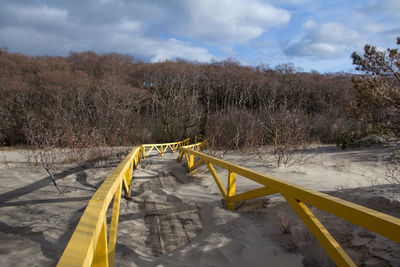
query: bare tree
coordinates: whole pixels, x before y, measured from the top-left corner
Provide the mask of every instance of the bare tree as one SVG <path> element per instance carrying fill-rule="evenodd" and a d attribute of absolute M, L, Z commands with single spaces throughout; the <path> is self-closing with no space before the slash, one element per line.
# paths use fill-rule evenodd
<path fill-rule="evenodd" d="M 274 135 L 264 131 L 259 126 L 261 121 L 268 121 L 283 109 L 299 112 L 310 119 L 303 122 L 309 131 L 313 141 L 332 142 L 344 131 L 352 132 L 358 126 L 342 112 L 349 101 L 355 100 L 351 80 L 347 74 L 332 74 L 304 73 L 289 64 L 282 64 L 274 69 L 267 66 L 250 67 L 241 65 L 233 59 L 208 63 L 201 63 L 178 60 L 159 63 L 146 63 L 138 61 L 129 56 L 114 53 L 104 54 L 97 54 L 93 52 L 72 53 L 67 57 L 31 57 L 10 53 L 5 49 L 0 49 L 0 143 L 6 145 L 28 144 L 23 128 L 33 114 L 38 121 L 42 121 L 45 129 L 52 132 L 56 130 L 74 136 L 75 144 L 79 146 L 86 146 L 89 139 L 94 145 L 125 145 L 135 143 L 174 140 L 197 135 L 216 134 L 207 137 L 221 143 L 216 146 L 236 149 L 251 146 L 274 144 Z M 56 146 L 70 146 L 68 138 L 63 138 Z M 233 123 L 232 131 L 224 131 L 229 128 L 228 123 Z M 386 114 L 383 118 L 396 116 Z M 380 117 L 384 113 L 378 112 Z"/>

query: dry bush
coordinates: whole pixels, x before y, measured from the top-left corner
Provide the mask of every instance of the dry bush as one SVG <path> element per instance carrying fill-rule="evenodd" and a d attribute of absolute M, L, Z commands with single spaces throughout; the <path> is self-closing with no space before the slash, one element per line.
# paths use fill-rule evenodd
<path fill-rule="evenodd" d="M 62 192 L 57 185 L 54 175 L 55 171 L 55 164 L 60 161 L 60 152 L 54 149 L 59 145 L 62 136 L 62 131 L 51 131 L 45 128 L 45 125 L 43 121 L 37 120 L 33 115 L 24 126 L 23 130 L 27 139 L 29 148 L 30 148 L 29 157 L 33 156 L 35 158 L 40 160 L 42 166 L 46 171 L 49 175 L 52 182 L 60 194 Z"/>
<path fill-rule="evenodd" d="M 11 167 L 10 166 L 5 154 L 3 150 L 3 149 L 0 148 L 1 153 L 2 151 L 3 157 L 3 165 L 7 168 Z"/>
<path fill-rule="evenodd" d="M 393 184 L 400 184 L 400 162 L 398 162 L 396 167 L 390 168 L 386 171 L 386 181 Z"/>
<path fill-rule="evenodd" d="M 209 137 L 209 143 L 211 147 L 219 149 L 236 149 L 240 150 L 246 148 L 252 148 L 257 147 L 263 143 L 262 138 L 262 124 L 255 114 L 249 111 L 230 108 L 227 111 L 212 115 L 209 119 L 206 129 L 207 136 Z"/>
<path fill-rule="evenodd" d="M 385 179 L 388 183 L 395 184 L 400 184 L 400 150 L 398 150 L 393 153 L 393 154 L 395 166 L 393 167 L 391 167 L 387 166 L 386 175 Z"/>
<path fill-rule="evenodd" d="M 291 111 L 284 109 L 282 109 L 265 118 L 263 126 L 265 134 L 273 145 L 273 151 L 276 163 L 278 167 L 282 165 L 288 167 L 294 164 L 302 162 L 306 159 L 305 152 L 310 138 L 309 135 L 309 130 L 305 122 L 308 120 L 307 116 L 295 110 Z"/>
<path fill-rule="evenodd" d="M 63 145 L 69 149 L 66 150 L 67 154 L 67 159 L 79 165 L 83 165 L 86 161 L 93 161 L 107 157 L 107 155 L 102 155 L 102 148 L 105 144 L 104 139 L 99 132 L 95 129 L 90 129 L 84 126 L 79 127 L 74 127 L 68 128 L 63 137 Z"/>

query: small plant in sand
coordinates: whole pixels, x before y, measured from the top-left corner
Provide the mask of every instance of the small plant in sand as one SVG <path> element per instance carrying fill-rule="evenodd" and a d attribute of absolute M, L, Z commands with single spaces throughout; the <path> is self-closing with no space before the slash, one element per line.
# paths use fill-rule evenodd
<path fill-rule="evenodd" d="M 71 162 L 75 163 L 82 166 L 86 164 L 89 160 L 91 162 L 98 161 L 103 161 L 107 164 L 112 156 L 115 152 L 114 149 L 105 146 L 104 141 L 99 131 L 95 129 L 91 129 L 85 126 L 81 126 L 79 127 L 71 127 L 67 129 L 64 133 L 62 141 L 63 145 L 67 147 L 66 154 L 66 159 Z"/>
<path fill-rule="evenodd" d="M 37 165 L 38 165 L 39 161 L 39 156 L 37 152 L 33 147 L 30 146 L 26 148 L 28 149 L 24 149 L 22 153 L 28 166 Z"/>
<path fill-rule="evenodd" d="M 387 166 L 386 175 L 385 180 L 386 178 L 386 181 L 392 184 L 400 184 L 400 150 L 398 150 L 394 152 L 395 164 L 395 165 L 396 166 L 392 167 Z"/>
<path fill-rule="evenodd" d="M 304 229 L 300 229 L 294 226 L 293 225 L 289 220 L 286 213 L 285 212 L 279 211 L 277 215 L 280 227 L 281 233 L 287 235 L 288 235 L 288 237 L 287 241 L 284 245 L 284 247 L 288 252 L 296 251 L 299 246 L 299 242 L 308 239 L 307 233 Z"/>
<path fill-rule="evenodd" d="M 0 149 L 3 155 L 3 163 L 6 168 L 9 168 L 9 164 L 5 154 L 3 150 L 1 149 Z"/>
<path fill-rule="evenodd" d="M 56 180 L 54 176 L 55 171 L 54 164 L 59 160 L 59 156 L 57 152 L 54 148 L 57 146 L 62 137 L 61 131 L 50 131 L 46 130 L 42 121 L 38 121 L 33 118 L 28 121 L 28 122 L 24 127 L 24 133 L 28 142 L 29 147 L 31 148 L 28 154 L 29 158 L 33 157 L 34 158 L 39 159 L 43 167 L 49 175 L 52 182 L 60 194 L 62 192 L 57 185 Z"/>
<path fill-rule="evenodd" d="M 278 220 L 281 232 L 284 234 L 288 234 L 291 235 L 292 233 L 292 226 L 289 221 L 285 212 L 279 211 L 277 215 Z"/>
<path fill-rule="evenodd" d="M 386 174 L 386 178 L 388 182 L 393 183 L 400 184 L 400 163 L 395 167 L 387 170 Z"/>

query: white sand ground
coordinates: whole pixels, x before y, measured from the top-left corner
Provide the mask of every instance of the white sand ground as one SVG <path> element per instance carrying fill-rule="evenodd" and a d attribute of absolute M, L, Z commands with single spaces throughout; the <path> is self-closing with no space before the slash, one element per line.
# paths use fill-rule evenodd
<path fill-rule="evenodd" d="M 305 228 L 303 224 L 279 196 L 266 197 L 238 204 L 235 211 L 224 210 L 221 195 L 204 165 L 192 175 L 187 175 L 184 163 L 176 162 L 177 154 L 166 154 L 162 159 L 154 154 L 145 160 L 134 174 L 133 198 L 129 200 L 122 199 L 116 259 L 116 266 L 244 266 L 334 266 L 331 261 Z M 68 241 L 90 197 L 112 169 L 89 164 L 84 168 L 71 165 L 63 165 L 58 168 L 57 182 L 64 193 L 59 195 L 45 172 L 40 166 L 28 166 L 21 151 L 2 151 L 0 158 L 0 266 L 54 266 Z M 240 156 L 237 152 L 217 153 L 218 157 L 288 181 L 322 191 L 327 191 L 342 198 L 400 217 L 400 185 L 376 185 L 384 182 L 386 168 L 392 164 L 392 153 L 398 146 L 377 145 L 372 147 L 342 151 L 333 146 L 315 146 L 309 152 L 310 157 L 304 164 L 278 168 L 274 167 L 272 156 L 265 152 L 261 159 L 256 155 L 247 154 Z M 357 263 L 364 266 L 400 266 L 400 245 L 316 209 L 317 215 Z M 259 186 L 243 177 L 238 177 L 237 192 L 243 192 Z M 280 229 L 283 220 L 287 220 L 291 233 L 283 234 Z M 225 182 L 226 173 L 217 169 Z"/>
<path fill-rule="evenodd" d="M 242 153 L 241 157 L 234 152 L 229 152 L 225 153 L 217 152 L 216 156 L 245 167 L 297 184 L 319 191 L 329 191 L 347 188 L 351 188 L 368 186 L 386 183 L 385 178 L 385 173 L 393 164 L 393 152 L 399 149 L 399 145 L 390 144 L 386 145 L 377 145 L 368 147 L 342 150 L 333 145 L 318 146 L 314 145 L 304 154 L 303 163 L 296 164 L 287 168 L 283 166 L 277 168 L 274 156 L 265 150 L 261 150 L 257 155 L 253 153 Z M 245 191 L 255 188 L 257 184 L 247 179 L 242 179 L 238 177 L 238 189 Z"/>

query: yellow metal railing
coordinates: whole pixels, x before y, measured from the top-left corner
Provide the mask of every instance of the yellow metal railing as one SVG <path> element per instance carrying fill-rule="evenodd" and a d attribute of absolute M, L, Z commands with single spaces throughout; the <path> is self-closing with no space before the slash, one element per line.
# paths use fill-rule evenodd
<path fill-rule="evenodd" d="M 161 156 L 165 155 L 164 154 L 168 149 L 169 148 L 173 153 L 177 150 L 176 149 L 181 147 L 184 145 L 189 145 L 190 138 L 184 140 L 183 141 L 170 143 L 158 144 L 148 144 L 142 145 L 144 149 L 144 156 L 143 158 L 147 157 L 154 148 L 158 151 Z M 146 153 L 146 149 L 148 148 L 148 150 Z"/>
<path fill-rule="evenodd" d="M 196 166 L 195 164 L 194 166 L 194 156 L 186 153 L 185 156 L 187 160 L 188 168 L 190 173 L 202 163 L 202 161 L 198 161 Z M 189 145 L 184 146 L 184 148 L 189 149 L 195 149 L 196 151 L 200 151 L 200 148 L 208 145 L 208 141 L 206 139 L 205 141 Z M 179 163 L 181 161 L 184 154 L 184 150 L 182 149 L 179 150 L 179 155 L 178 159 Z"/>
<path fill-rule="evenodd" d="M 206 164 L 225 200 L 227 209 L 234 209 L 234 203 L 240 201 L 278 193 L 282 194 L 283 196 L 293 209 L 303 221 L 332 259 L 339 266 L 357 266 L 306 205 L 310 205 L 325 211 L 400 243 L 400 219 L 347 201 L 313 190 L 260 173 L 199 152 L 200 143 L 189 146 L 185 146 L 180 149 L 179 160 L 184 156 L 188 164 L 188 169 L 191 173 L 202 163 Z M 243 193 L 235 194 L 236 180 L 236 174 L 261 184 L 262 187 Z M 228 179 L 226 189 L 213 166 L 216 165 L 228 171 Z M 199 158 L 195 163 L 194 157 Z"/>
<path fill-rule="evenodd" d="M 122 187 L 124 189 L 126 198 L 130 198 L 131 192 L 131 184 L 133 169 L 137 167 L 143 157 L 144 159 L 151 151 L 154 147 L 159 152 L 161 156 L 170 148 L 172 152 L 183 145 L 189 145 L 189 139 L 178 142 L 159 144 L 142 145 L 133 149 L 105 180 L 90 200 L 74 232 L 57 265 L 58 266 L 114 266 L 115 250 L 119 217 L 119 213 Z M 112 216 L 109 231 L 109 235 L 107 235 L 107 225 L 106 212 L 113 198 Z M 150 148 L 147 152 L 145 148 Z"/>

